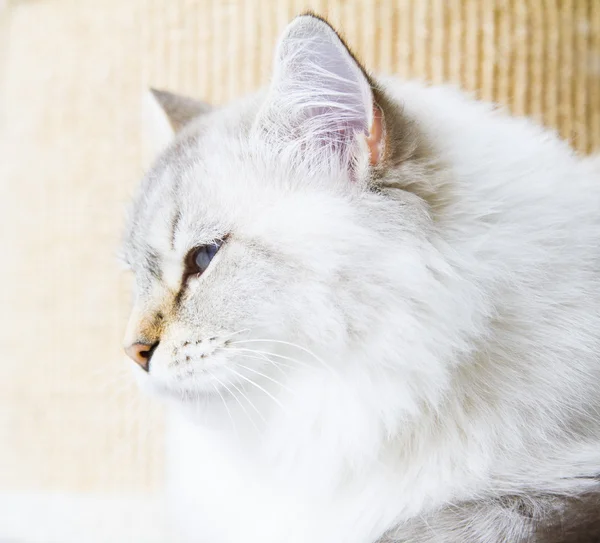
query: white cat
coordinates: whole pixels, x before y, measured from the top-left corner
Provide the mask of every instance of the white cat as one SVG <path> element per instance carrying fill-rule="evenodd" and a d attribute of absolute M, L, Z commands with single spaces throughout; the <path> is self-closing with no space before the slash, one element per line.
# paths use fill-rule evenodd
<path fill-rule="evenodd" d="M 567 541 L 575 528 L 592 533 L 594 518 L 581 516 L 600 507 L 600 170 L 578 156 L 551 132 L 472 99 L 453 89 L 369 77 L 326 21 L 308 14 L 290 23 L 278 45 L 270 89 L 226 107 L 214 108 L 164 92 L 153 92 L 166 114 L 160 138 L 175 137 L 145 178 L 133 204 L 123 253 L 136 278 L 136 301 L 126 338 L 127 352 L 140 365 L 140 379 L 167 398 L 172 415 L 169 437 L 169 504 L 182 541 L 214 543 L 310 543 Z"/>

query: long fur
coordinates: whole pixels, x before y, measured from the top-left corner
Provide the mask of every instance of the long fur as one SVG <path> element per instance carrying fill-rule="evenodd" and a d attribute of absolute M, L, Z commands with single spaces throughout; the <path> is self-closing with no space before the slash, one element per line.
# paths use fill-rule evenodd
<path fill-rule="evenodd" d="M 273 82 L 268 90 L 221 109 L 211 110 L 184 128 L 144 180 L 132 206 L 123 255 L 136 274 L 136 301 L 127 341 L 157 342 L 147 375 L 140 370 L 141 383 L 163 394 L 170 406 L 168 501 L 180 540 L 217 543 L 372 543 L 376 541 L 466 543 L 563 541 L 584 523 L 577 511 L 594 510 L 600 470 L 600 169 L 594 161 L 580 159 L 553 133 L 523 119 L 517 119 L 450 88 L 368 77 L 326 22 L 307 15 L 292 22 L 278 47 Z M 185 276 L 184 261 L 192 248 L 218 239 L 224 243 L 203 276 Z M 386 154 L 380 164 L 370 166 L 366 141 L 373 119 L 373 102 L 385 115 Z"/>

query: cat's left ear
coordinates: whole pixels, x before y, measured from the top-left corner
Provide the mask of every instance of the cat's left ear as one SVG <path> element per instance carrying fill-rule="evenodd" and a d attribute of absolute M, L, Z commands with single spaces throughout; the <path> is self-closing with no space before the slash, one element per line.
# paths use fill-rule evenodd
<path fill-rule="evenodd" d="M 259 127 L 279 148 L 280 152 L 312 159 L 321 159 L 320 163 L 335 161 L 337 165 L 350 168 L 379 164 L 385 151 L 385 128 L 382 110 L 376 103 L 373 84 L 369 76 L 334 29 L 324 20 L 311 14 L 298 17 L 288 25 L 278 45 L 275 56 L 274 73 L 269 95 L 259 118 Z"/>
<path fill-rule="evenodd" d="M 212 110 L 212 106 L 204 102 L 166 91 L 150 89 L 147 93 L 144 108 L 144 115 L 145 131 L 151 147 L 150 152 L 155 154 L 166 146 L 182 128 L 196 118 Z"/>

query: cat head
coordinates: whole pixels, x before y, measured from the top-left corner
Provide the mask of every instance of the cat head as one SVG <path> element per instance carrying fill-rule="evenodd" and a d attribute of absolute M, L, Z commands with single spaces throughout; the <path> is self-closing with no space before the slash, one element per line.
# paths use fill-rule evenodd
<path fill-rule="evenodd" d="M 307 15 L 296 18 L 286 29 L 277 47 L 272 82 L 266 91 L 219 109 L 168 93 L 153 91 L 162 116 L 157 123 L 160 141 L 171 140 L 141 184 L 132 206 L 123 249 L 124 257 L 135 274 L 135 301 L 125 340 L 126 350 L 159 388 L 194 395 L 222 391 L 305 365 L 343 366 L 350 356 L 364 356 L 366 365 L 397 355 L 398 335 L 404 334 L 405 348 L 413 348 L 426 325 L 418 319 L 437 295 L 430 270 L 437 266 L 428 241 L 432 221 L 427 199 L 413 191 L 385 186 L 391 172 L 412 172 L 421 151 L 413 124 L 360 65 L 333 28 L 317 16 Z"/>

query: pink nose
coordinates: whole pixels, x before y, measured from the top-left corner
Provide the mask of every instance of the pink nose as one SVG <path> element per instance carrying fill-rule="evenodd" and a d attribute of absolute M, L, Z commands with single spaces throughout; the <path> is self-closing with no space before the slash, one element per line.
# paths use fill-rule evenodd
<path fill-rule="evenodd" d="M 158 342 L 151 345 L 137 342 L 125 348 L 125 351 L 128 356 L 143 369 L 148 372 L 151 357 L 158 344 Z"/>

